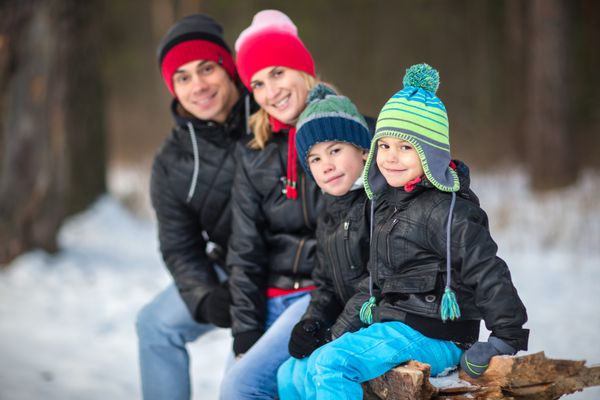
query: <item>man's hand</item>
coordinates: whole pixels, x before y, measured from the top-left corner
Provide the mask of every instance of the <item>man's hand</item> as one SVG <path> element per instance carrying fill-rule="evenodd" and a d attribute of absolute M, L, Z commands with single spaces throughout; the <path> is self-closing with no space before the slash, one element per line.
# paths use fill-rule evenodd
<path fill-rule="evenodd" d="M 202 300 L 202 302 L 199 307 L 199 319 L 222 328 L 227 328 L 231 326 L 231 318 L 230 313 L 231 297 L 227 281 L 217 286 Z"/>

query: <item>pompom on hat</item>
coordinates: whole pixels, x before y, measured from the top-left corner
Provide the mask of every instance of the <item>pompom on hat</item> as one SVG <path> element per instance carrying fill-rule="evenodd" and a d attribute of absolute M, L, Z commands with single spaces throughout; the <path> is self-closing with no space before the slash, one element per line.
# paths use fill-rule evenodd
<path fill-rule="evenodd" d="M 223 27 L 211 17 L 201 14 L 194 14 L 182 18 L 173 25 L 161 40 L 157 53 L 158 61 L 163 79 L 171 94 L 176 97 L 172 77 L 179 67 L 189 62 L 197 60 L 210 60 L 223 67 L 231 79 L 235 80 L 237 75 L 234 61 L 230 50 L 223 38 Z"/>
<path fill-rule="evenodd" d="M 365 189 L 370 198 L 384 186 L 382 181 L 383 177 L 374 161 L 377 153 L 377 141 L 383 137 L 392 137 L 404 140 L 412 144 L 419 155 L 426 178 L 439 190 L 447 192 L 455 192 L 459 190 L 460 186 L 457 174 L 450 166 L 451 158 L 449 136 L 449 124 L 446 110 L 444 104 L 435 94 L 439 86 L 439 72 L 427 64 L 415 64 L 407 70 L 403 80 L 404 88 L 392 96 L 384 105 L 377 119 L 376 128 L 364 173 Z"/>
<path fill-rule="evenodd" d="M 307 161 L 307 157 L 310 150 L 317 143 L 332 141 L 350 143 L 357 147 L 368 151 L 371 143 L 371 136 L 366 121 L 349 98 L 339 95 L 332 89 L 321 82 L 310 91 L 307 100 L 307 106 L 298 119 L 295 141 L 299 159 L 308 176 L 312 177 Z"/>
<path fill-rule="evenodd" d="M 267 67 L 276 66 L 286 67 L 302 71 L 312 76 L 316 76 L 313 58 L 298 36 L 297 28 L 287 15 L 277 10 L 264 10 L 257 13 L 254 17 L 251 25 L 240 34 L 235 43 L 237 69 L 240 77 L 246 87 L 251 90 L 250 83 L 252 76 L 257 72 Z"/>

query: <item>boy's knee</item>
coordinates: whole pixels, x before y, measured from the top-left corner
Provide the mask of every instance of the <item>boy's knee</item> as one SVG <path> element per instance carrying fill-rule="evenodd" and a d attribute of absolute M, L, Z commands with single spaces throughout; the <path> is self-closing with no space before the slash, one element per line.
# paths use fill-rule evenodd
<path fill-rule="evenodd" d="M 352 355 L 345 349 L 336 346 L 326 345 L 320 349 L 310 357 L 308 366 L 310 374 L 314 375 L 324 370 L 338 370 L 347 363 L 348 358 Z"/>
<path fill-rule="evenodd" d="M 277 379 L 278 387 L 289 384 L 292 380 L 294 367 L 294 363 L 293 358 L 289 358 L 278 368 L 277 373 Z"/>

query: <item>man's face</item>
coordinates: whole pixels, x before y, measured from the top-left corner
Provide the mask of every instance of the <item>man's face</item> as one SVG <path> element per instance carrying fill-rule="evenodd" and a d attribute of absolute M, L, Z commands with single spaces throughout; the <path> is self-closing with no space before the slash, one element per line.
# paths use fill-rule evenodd
<path fill-rule="evenodd" d="M 235 85 L 225 70 L 215 62 L 207 60 L 195 60 L 180 66 L 173 75 L 173 84 L 175 93 L 180 103 L 186 110 L 197 118 L 203 120 L 212 120 L 219 123 L 224 123 L 232 108 L 239 98 L 239 93 Z"/>

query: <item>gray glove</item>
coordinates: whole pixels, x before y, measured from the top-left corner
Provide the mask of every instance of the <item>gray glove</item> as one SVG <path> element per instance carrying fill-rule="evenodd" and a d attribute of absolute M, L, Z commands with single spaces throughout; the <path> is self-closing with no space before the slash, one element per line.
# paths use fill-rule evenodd
<path fill-rule="evenodd" d="M 467 374 L 473 378 L 479 378 L 485 371 L 488 367 L 490 359 L 494 356 L 499 355 L 512 355 L 516 353 L 515 349 L 504 341 L 494 336 L 490 336 L 487 342 L 477 342 L 467 350 L 463 354 L 460 361 L 460 366 Z"/>

